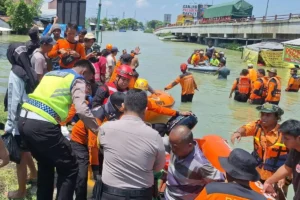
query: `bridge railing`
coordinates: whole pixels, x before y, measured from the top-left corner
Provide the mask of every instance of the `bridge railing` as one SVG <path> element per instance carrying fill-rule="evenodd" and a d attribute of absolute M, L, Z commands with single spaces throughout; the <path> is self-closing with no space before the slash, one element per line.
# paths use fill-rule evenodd
<path fill-rule="evenodd" d="M 154 30 L 157 31 L 162 28 L 169 27 L 175 27 L 173 26 L 180 27 L 186 27 L 201 24 L 213 24 L 228 23 L 232 23 L 251 22 L 262 22 L 279 21 L 283 20 L 300 19 L 300 14 L 295 14 L 289 13 L 291 14 L 280 15 L 257 17 L 252 16 L 252 17 L 236 19 L 231 19 L 227 17 L 216 18 L 206 19 L 202 19 L 198 21 L 193 23 L 177 24 L 170 24 L 166 26 L 165 26 L 158 27 Z"/>

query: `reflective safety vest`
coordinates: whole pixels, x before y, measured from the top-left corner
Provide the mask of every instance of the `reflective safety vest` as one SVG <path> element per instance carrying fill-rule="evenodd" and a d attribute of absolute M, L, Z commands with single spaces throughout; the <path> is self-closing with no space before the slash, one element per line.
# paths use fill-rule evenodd
<path fill-rule="evenodd" d="M 276 85 L 273 91 L 271 91 L 272 96 L 274 99 L 275 97 L 277 101 L 278 98 L 278 102 L 280 100 L 281 92 L 281 83 L 278 78 L 274 77 L 273 77 L 271 78 L 270 78 L 267 85 L 269 86 L 269 84 L 271 81 L 276 83 Z"/>
<path fill-rule="evenodd" d="M 269 146 L 263 147 L 262 142 L 262 135 L 264 134 L 262 128 L 260 124 L 257 124 L 256 131 L 254 137 L 254 150 L 252 154 L 256 159 L 258 163 L 258 167 L 268 171 L 270 172 L 274 172 L 285 163 L 288 154 L 288 150 L 284 144 L 283 141 L 282 134 L 279 133 L 278 137 L 275 143 Z"/>
<path fill-rule="evenodd" d="M 25 109 L 36 113 L 50 122 L 54 124 L 58 124 L 66 119 L 68 115 L 69 109 L 72 103 L 72 97 L 71 92 L 73 84 L 76 79 L 85 79 L 81 75 L 77 74 L 74 70 L 70 69 L 54 71 L 45 74 L 38 86 L 33 93 L 28 95 L 29 99 L 26 103 L 24 103 L 22 107 Z"/>
<path fill-rule="evenodd" d="M 263 78 L 259 78 L 258 81 L 261 82 L 261 86 L 259 90 L 259 94 L 262 94 L 259 96 L 263 97 L 266 97 L 267 95 L 267 80 Z"/>
<path fill-rule="evenodd" d="M 106 84 L 106 85 L 108 89 L 109 96 L 110 96 L 114 93 L 116 92 L 120 92 L 127 93 L 127 90 L 123 91 L 118 91 L 116 84 L 113 82 L 109 82 L 107 83 Z M 108 100 L 108 98 L 105 99 L 103 104 L 105 104 Z"/>
<path fill-rule="evenodd" d="M 289 79 L 294 79 L 294 81 L 291 87 L 290 86 L 289 84 L 288 88 L 289 86 L 289 91 L 299 91 L 300 85 L 300 77 L 298 76 L 293 76 Z"/>
<path fill-rule="evenodd" d="M 242 77 L 236 79 L 237 81 L 237 86 L 236 90 L 241 94 L 249 94 L 251 90 L 251 81 L 248 77 L 244 76 L 240 76 Z"/>

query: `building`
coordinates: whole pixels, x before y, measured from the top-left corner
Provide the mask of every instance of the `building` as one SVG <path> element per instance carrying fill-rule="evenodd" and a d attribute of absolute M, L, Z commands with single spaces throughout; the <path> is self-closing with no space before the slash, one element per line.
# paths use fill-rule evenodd
<path fill-rule="evenodd" d="M 53 1 L 49 1 L 48 4 L 48 9 L 57 9 L 57 0 L 51 0 Z"/>
<path fill-rule="evenodd" d="M 171 14 L 164 14 L 164 23 L 166 24 L 170 24 L 171 22 Z"/>

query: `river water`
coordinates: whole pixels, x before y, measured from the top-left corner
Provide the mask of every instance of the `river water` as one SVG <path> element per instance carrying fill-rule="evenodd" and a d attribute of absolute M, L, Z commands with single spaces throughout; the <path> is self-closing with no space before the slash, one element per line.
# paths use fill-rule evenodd
<path fill-rule="evenodd" d="M 189 103 L 181 104 L 180 99 L 181 89 L 179 85 L 168 91 L 175 98 L 176 102 L 174 108 L 184 111 L 189 110 L 193 111 L 198 117 L 198 123 L 193 132 L 196 138 L 208 134 L 217 134 L 229 140 L 231 133 L 244 124 L 258 119 L 259 115 L 254 106 L 244 103 L 240 103 L 228 98 L 233 82 L 238 76 L 241 70 L 247 66 L 241 61 L 241 52 L 217 48 L 219 50 L 224 51 L 227 58 L 227 65 L 230 69 L 231 73 L 227 80 L 217 80 L 215 76 L 206 74 L 194 73 L 194 76 L 198 85 L 199 90 L 194 97 L 193 103 Z M 145 34 L 141 32 L 131 32 L 104 32 L 102 45 L 104 48 L 107 43 L 111 43 L 119 48 L 119 51 L 125 49 L 129 52 L 137 46 L 141 48 L 141 54 L 139 55 L 140 65 L 138 69 L 141 78 L 146 78 L 154 89 L 162 89 L 180 74 L 179 65 L 187 60 L 190 55 L 195 49 L 206 48 L 206 47 L 198 44 L 190 43 L 162 42 L 154 34 Z M 7 86 L 7 82 L 10 66 L 6 58 L 6 50 L 9 43 L 19 41 L 25 42 L 29 37 L 26 36 L 2 35 L 0 38 L 0 95 L 3 95 Z M 299 102 L 300 98 L 298 93 L 287 93 L 283 90 L 280 105 L 286 113 L 282 116 L 282 121 L 292 118 L 300 119 L 298 113 L 300 106 Z M 245 138 L 233 147 L 240 147 L 245 149 L 251 151 L 253 147 L 251 138 Z M 283 89 L 286 87 L 289 77 L 289 69 L 277 69 L 279 75 L 282 79 Z"/>

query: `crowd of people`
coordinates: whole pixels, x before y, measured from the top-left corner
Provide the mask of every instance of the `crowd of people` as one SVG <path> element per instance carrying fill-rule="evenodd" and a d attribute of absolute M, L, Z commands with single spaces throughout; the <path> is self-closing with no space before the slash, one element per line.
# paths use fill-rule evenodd
<path fill-rule="evenodd" d="M 115 200 L 139 200 L 164 198 L 168 200 L 187 199 L 267 199 L 267 195 L 256 192 L 250 187 L 250 182 L 261 181 L 264 185 L 264 192 L 276 196 L 278 200 L 286 198 L 288 185 L 293 183 L 295 192 L 295 200 L 300 198 L 299 172 L 300 160 L 300 122 L 296 120 L 288 120 L 279 125 L 283 111 L 278 105 L 281 91 L 280 80 L 275 69 L 269 70 L 269 79 L 265 78 L 265 72 L 261 69 L 256 73 L 251 65 L 241 72 L 241 77 L 236 80 L 230 95 L 235 92 L 236 100 L 254 103 L 261 104 L 256 108 L 260 113 L 260 119 L 240 127 L 231 137 L 231 142 L 239 141 L 242 137 L 252 136 L 254 147 L 252 154 L 238 148 L 233 150 L 227 158 L 220 157 L 219 162 L 226 173 L 222 173 L 211 164 L 195 140 L 191 128 L 186 123 L 173 127 L 167 137 L 152 125 L 144 122 L 146 112 L 151 111 L 168 116 L 186 118 L 193 116 L 190 111 L 179 111 L 157 105 L 153 99 L 147 97 L 147 92 L 156 93 L 146 79 L 140 78 L 136 69 L 140 66 L 138 58 L 140 47 L 135 48 L 130 54 L 123 50 L 122 55 L 117 59 L 119 50 L 116 46 L 109 44 L 100 52 L 94 35 L 82 29 L 79 33 L 76 25 L 68 24 L 65 37 L 60 37 L 61 29 L 57 24 L 53 24 L 49 34 L 39 37 L 38 29 L 34 27 L 29 31 L 30 40 L 25 43 L 12 44 L 8 47 L 7 56 L 12 66 L 9 76 L 5 107 L 8 113 L 4 134 L 12 134 L 21 152 L 21 158 L 17 165 L 18 190 L 7 193 L 10 199 L 24 198 L 26 194 L 26 184 L 37 184 L 37 200 L 52 200 L 55 187 L 57 200 L 84 200 L 88 199 L 87 186 L 90 167 L 91 179 L 96 181 L 92 199 Z M 192 102 L 194 93 L 198 88 L 192 74 L 187 71 L 187 64 L 180 64 L 182 74 L 164 89 L 168 90 L 180 83 L 182 87 L 181 102 Z M 226 58 L 220 51 L 217 56 L 211 45 L 207 50 L 205 56 L 199 51 L 200 60 L 205 57 L 211 58 L 210 65 L 217 65 L 224 69 Z M 159 194 L 155 176 L 165 168 L 166 153 L 170 153 L 170 163 L 165 175 L 159 178 L 165 180 L 166 186 L 163 196 Z M 9 162 L 9 152 L 0 138 L 0 150 L 1 168 Z M 298 91 L 299 86 L 293 85 L 298 82 L 297 70 L 292 69 L 292 76 L 286 91 Z M 61 127 L 72 124 L 71 135 L 63 135 Z M 238 94 L 247 92 L 247 100 Z M 198 51 L 191 58 L 191 63 L 195 61 Z M 37 160 L 37 170 L 33 160 Z M 27 166 L 30 170 L 28 177 Z"/>
<path fill-rule="evenodd" d="M 229 98 L 232 98 L 232 94 L 234 93 L 234 100 L 241 102 L 248 102 L 251 104 L 263 105 L 261 104 L 268 103 L 278 105 L 280 101 L 282 93 L 281 91 L 282 89 L 281 78 L 277 75 L 277 71 L 274 67 L 267 71 L 269 76 L 266 76 L 265 69 L 261 68 L 256 70 L 253 68 L 253 64 L 248 64 L 248 69 L 243 69 L 240 74 L 240 77 L 235 79 L 230 93 Z M 300 77 L 297 73 L 298 69 L 298 66 L 296 66 L 289 71 L 291 76 L 288 82 L 288 84 L 285 90 L 287 92 L 298 92 L 300 88 Z"/>

